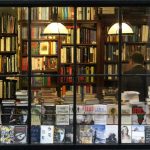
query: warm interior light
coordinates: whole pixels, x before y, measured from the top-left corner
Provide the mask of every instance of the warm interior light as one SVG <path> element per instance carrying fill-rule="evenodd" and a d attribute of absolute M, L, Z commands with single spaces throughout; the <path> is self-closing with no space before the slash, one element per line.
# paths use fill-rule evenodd
<path fill-rule="evenodd" d="M 132 28 L 126 23 L 124 21 L 122 24 L 122 34 L 132 34 L 133 32 Z M 109 35 L 114 34 L 119 34 L 119 23 L 114 23 L 116 24 L 113 24 L 110 28 L 108 32 Z"/>
<path fill-rule="evenodd" d="M 64 35 L 68 34 L 68 31 L 66 27 L 62 24 L 58 22 L 53 22 L 49 24 L 49 26 L 48 24 L 44 30 L 45 31 L 41 34 L 44 35 Z"/>

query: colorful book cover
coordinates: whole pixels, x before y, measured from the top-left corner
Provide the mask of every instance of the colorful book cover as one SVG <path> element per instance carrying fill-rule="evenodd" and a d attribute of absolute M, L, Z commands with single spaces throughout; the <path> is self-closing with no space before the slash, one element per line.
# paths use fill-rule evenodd
<path fill-rule="evenodd" d="M 10 144 L 14 143 L 14 126 L 4 125 L 6 126 L 2 125 L 4 126 L 1 126 L 1 143 L 6 144 Z"/>
<path fill-rule="evenodd" d="M 137 124 L 141 125 L 142 124 L 146 124 L 146 110 L 145 112 L 146 108 L 145 105 L 132 105 L 132 124 Z"/>
<path fill-rule="evenodd" d="M 79 143 L 86 144 L 92 144 L 92 138 L 93 138 L 92 134 L 91 125 L 80 125 L 79 128 L 79 136 L 78 134 L 79 139 Z"/>

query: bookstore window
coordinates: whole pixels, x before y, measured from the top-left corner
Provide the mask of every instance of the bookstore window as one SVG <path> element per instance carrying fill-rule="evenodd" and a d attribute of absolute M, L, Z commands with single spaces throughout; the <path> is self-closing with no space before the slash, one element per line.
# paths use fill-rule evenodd
<path fill-rule="evenodd" d="M 1 138 L 0 143 L 5 144 L 20 144 L 18 143 L 41 144 L 101 144 L 136 143 L 149 143 L 150 114 L 149 109 L 150 100 L 149 59 L 150 55 L 149 50 L 149 8 L 135 7 L 125 7 L 121 8 L 113 7 L 58 7 L 53 7 L 19 7 L 5 8 L 0 7 L 1 26 L 0 37 L 0 87 L 1 109 Z M 64 35 L 60 34 L 52 34 L 46 35 L 42 34 L 47 25 L 55 21 L 60 22 L 66 27 L 68 34 Z M 110 27 L 118 21 L 121 29 L 111 34 L 109 32 Z M 128 23 L 134 33 L 124 33 L 124 29 L 122 22 Z"/>

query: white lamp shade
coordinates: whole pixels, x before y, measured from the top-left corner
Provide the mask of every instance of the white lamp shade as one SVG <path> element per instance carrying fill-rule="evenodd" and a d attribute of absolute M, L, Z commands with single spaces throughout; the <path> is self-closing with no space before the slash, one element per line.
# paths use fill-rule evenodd
<path fill-rule="evenodd" d="M 68 30 L 67 29 L 63 24 L 57 22 L 53 22 L 48 25 L 47 26 L 44 30 L 43 35 L 64 35 L 68 34 Z"/>
<path fill-rule="evenodd" d="M 133 32 L 132 28 L 126 23 L 124 21 L 122 24 L 122 34 L 132 34 Z M 108 33 L 109 35 L 113 34 L 111 35 L 115 34 L 119 34 L 119 23 L 116 23 L 112 25 L 109 30 Z"/>

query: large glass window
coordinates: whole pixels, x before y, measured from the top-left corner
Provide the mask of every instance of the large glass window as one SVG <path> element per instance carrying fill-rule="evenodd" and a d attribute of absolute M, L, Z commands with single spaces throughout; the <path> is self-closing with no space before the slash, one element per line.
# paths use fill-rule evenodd
<path fill-rule="evenodd" d="M 102 145 L 118 144 L 149 143 L 150 114 L 149 110 L 150 98 L 149 62 L 150 58 L 149 53 L 149 8 L 147 7 L 92 7 L 64 7 L 50 6 L 48 7 L 14 7 L 4 8 L 0 7 L 0 87 L 1 109 L 1 138 L 0 143 L 5 144 L 61 144 Z M 52 23 L 57 23 L 52 27 L 48 28 Z M 62 28 L 55 29 L 59 24 Z"/>

